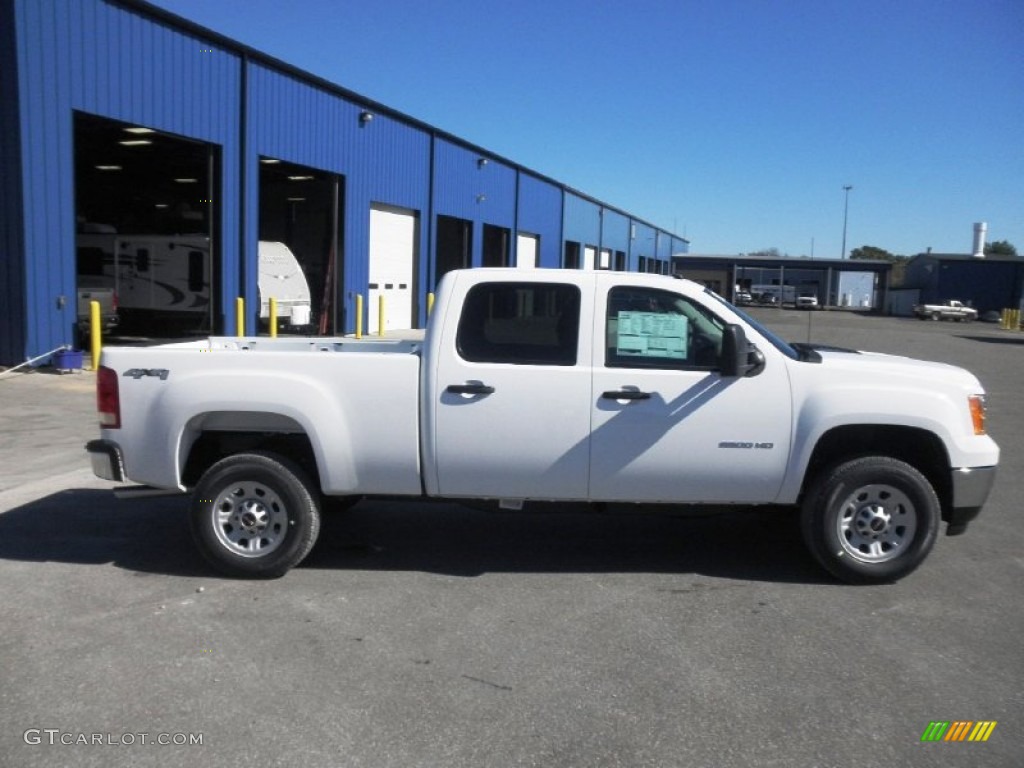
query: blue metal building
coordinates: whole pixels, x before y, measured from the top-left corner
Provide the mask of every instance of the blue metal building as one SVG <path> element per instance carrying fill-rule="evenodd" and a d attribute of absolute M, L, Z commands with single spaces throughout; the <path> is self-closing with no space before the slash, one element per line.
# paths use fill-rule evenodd
<path fill-rule="evenodd" d="M 139 0 L 0 0 L 0 364 L 20 363 L 72 342 L 77 318 L 76 237 L 97 213 L 135 206 L 120 227 L 139 230 L 168 215 L 169 204 L 155 197 L 158 181 L 130 175 L 126 163 L 101 163 L 108 143 L 123 153 L 148 152 L 151 172 L 169 174 L 165 190 L 177 191 L 173 209 L 208 236 L 211 249 L 209 331 L 234 334 L 234 299 L 241 295 L 249 308 L 257 307 L 257 250 L 259 240 L 288 231 L 318 255 L 308 263 L 320 298 L 321 330 L 346 333 L 354 329 L 354 296 L 385 288 L 374 261 L 390 259 L 380 227 L 406 225 L 411 280 L 398 278 L 411 295 L 408 325 L 425 322 L 426 296 L 445 269 L 487 264 L 667 271 L 671 256 L 688 251 L 685 240 L 477 146 L 260 53 Z M 303 183 L 319 185 L 319 213 L 307 214 L 301 194 L 273 197 L 268 190 Z M 244 332 L 256 332 L 257 312 L 248 310 Z"/>

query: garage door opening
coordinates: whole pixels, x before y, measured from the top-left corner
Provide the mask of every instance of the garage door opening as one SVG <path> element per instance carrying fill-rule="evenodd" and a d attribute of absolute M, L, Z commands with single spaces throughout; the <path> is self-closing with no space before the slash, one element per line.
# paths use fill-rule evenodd
<path fill-rule="evenodd" d="M 454 269 L 467 268 L 471 266 L 473 221 L 438 214 L 436 232 L 436 275 L 435 286 L 445 274 Z"/>
<path fill-rule="evenodd" d="M 277 299 L 280 332 L 336 334 L 340 327 L 339 282 L 338 267 L 340 263 L 340 214 L 343 191 L 342 176 L 268 157 L 260 157 L 259 257 L 260 327 L 266 330 L 269 320 L 269 298 Z"/>
<path fill-rule="evenodd" d="M 223 314 L 216 285 L 220 270 L 218 239 L 216 235 L 219 150 L 216 146 L 140 126 L 76 112 L 74 119 L 76 233 L 76 275 L 79 303 L 79 331 L 83 336 L 88 327 L 88 303 L 91 298 L 100 301 L 106 328 L 119 334 L 162 338 L 219 331 Z M 113 293 L 117 304 L 116 316 L 109 313 Z"/>
<path fill-rule="evenodd" d="M 488 224 L 483 224 L 483 242 L 482 265 L 486 267 L 508 267 L 510 263 L 510 237 L 511 233 L 509 229 Z"/>

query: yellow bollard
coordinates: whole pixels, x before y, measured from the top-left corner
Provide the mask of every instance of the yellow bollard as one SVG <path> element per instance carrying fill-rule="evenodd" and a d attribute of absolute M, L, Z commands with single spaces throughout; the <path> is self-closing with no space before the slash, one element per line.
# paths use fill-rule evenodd
<path fill-rule="evenodd" d="M 363 304 L 364 302 L 362 294 L 358 294 L 356 297 L 356 314 L 355 337 L 357 339 L 361 339 L 363 332 Z"/>
<path fill-rule="evenodd" d="M 90 337 L 91 367 L 94 372 L 98 370 L 102 343 L 101 310 L 99 301 L 93 300 L 90 303 Z"/>
<path fill-rule="evenodd" d="M 244 299 L 239 296 L 236 300 L 236 337 L 243 337 L 245 334 L 245 330 Z"/>
<path fill-rule="evenodd" d="M 378 297 L 378 336 L 383 337 L 385 334 L 385 298 L 383 294 Z"/>
<path fill-rule="evenodd" d="M 277 302 L 275 298 L 271 297 L 269 300 L 269 329 L 271 338 L 276 338 L 278 329 L 277 324 Z"/>
<path fill-rule="evenodd" d="M 432 291 L 427 294 L 427 315 L 429 316 L 432 311 L 435 299 L 435 295 Z"/>

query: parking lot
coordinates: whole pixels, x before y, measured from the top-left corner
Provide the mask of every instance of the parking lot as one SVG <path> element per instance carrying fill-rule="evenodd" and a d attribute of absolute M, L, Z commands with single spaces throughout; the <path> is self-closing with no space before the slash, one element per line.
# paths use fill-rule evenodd
<path fill-rule="evenodd" d="M 0 617 L 0 766 L 355 766 L 403 768 L 725 766 L 1019 766 L 1024 749 L 1024 534 L 1019 520 L 1024 489 L 1024 335 L 983 324 L 932 323 L 843 312 L 753 309 L 782 336 L 950 362 L 973 370 L 989 392 L 989 430 L 1003 450 L 1000 473 L 985 511 L 962 538 L 942 537 L 920 570 L 893 586 L 851 587 L 834 582 L 805 552 L 794 516 L 777 511 L 736 511 L 714 517 L 559 512 L 487 513 L 447 504 L 372 501 L 326 520 L 320 542 L 306 562 L 279 581 L 258 582 L 220 579 L 200 560 L 188 536 L 183 497 L 115 501 L 110 484 L 92 477 L 82 445 L 96 434 L 91 374 L 32 373 L 0 379 Z M 987 743 L 923 743 L 920 738 L 931 721 L 997 721 Z"/>

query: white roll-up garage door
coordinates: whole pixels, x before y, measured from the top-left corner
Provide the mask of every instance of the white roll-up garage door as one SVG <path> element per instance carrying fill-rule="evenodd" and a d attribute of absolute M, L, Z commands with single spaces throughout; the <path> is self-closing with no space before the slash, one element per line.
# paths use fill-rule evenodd
<path fill-rule="evenodd" d="M 596 266 L 596 261 L 597 249 L 592 246 L 584 246 L 584 255 L 583 270 L 593 270 Z"/>
<path fill-rule="evenodd" d="M 413 328 L 415 324 L 413 313 L 414 275 L 416 262 L 418 218 L 415 211 L 374 204 L 370 212 L 369 259 L 369 294 L 367 327 L 370 334 L 378 333 L 379 300 L 382 295 L 385 300 L 385 330 Z"/>
<path fill-rule="evenodd" d="M 539 239 L 536 235 L 532 235 L 518 232 L 517 237 L 516 266 L 519 268 L 534 269 L 537 265 L 538 245 Z"/>

